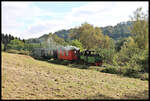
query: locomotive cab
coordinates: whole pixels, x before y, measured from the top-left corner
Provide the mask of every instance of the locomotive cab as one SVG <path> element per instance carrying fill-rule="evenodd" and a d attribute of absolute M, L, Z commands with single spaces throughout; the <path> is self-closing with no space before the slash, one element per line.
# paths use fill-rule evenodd
<path fill-rule="evenodd" d="M 83 61 L 89 64 L 96 65 L 97 66 L 101 66 L 102 64 L 102 59 L 100 55 L 95 51 L 86 50 L 80 54 L 80 58 L 82 62 Z"/>

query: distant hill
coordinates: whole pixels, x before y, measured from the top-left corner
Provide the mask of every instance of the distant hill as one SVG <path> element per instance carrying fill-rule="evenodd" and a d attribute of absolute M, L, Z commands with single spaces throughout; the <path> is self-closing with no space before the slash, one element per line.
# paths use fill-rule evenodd
<path fill-rule="evenodd" d="M 42 36 L 38 38 L 31 38 L 25 41 L 28 43 L 34 43 L 34 44 L 38 43 L 42 43 L 48 46 L 55 45 L 63 45 L 63 46 L 67 45 L 67 44 L 63 38 L 59 37 L 58 36 L 58 35 L 50 33 L 49 34 L 45 34 Z"/>
<path fill-rule="evenodd" d="M 129 21 L 126 22 L 122 22 L 117 24 L 118 25 L 113 26 L 99 27 L 102 31 L 102 32 L 104 35 L 108 35 L 110 37 L 115 40 L 119 40 L 118 39 L 127 37 L 131 35 L 131 33 L 129 29 L 129 26 L 130 28 L 133 22 Z M 68 44 L 64 42 L 66 41 L 69 41 L 70 39 L 69 34 L 72 33 L 70 32 L 76 28 L 70 28 L 72 29 L 68 29 L 66 30 L 64 29 L 57 31 L 51 35 L 52 39 L 56 42 L 63 45 L 64 45 Z M 32 43 L 37 43 L 41 42 L 38 40 L 46 40 L 49 36 L 49 34 L 44 34 L 44 35 L 38 38 L 32 38 L 27 40 L 27 42 Z"/>
<path fill-rule="evenodd" d="M 102 31 L 103 34 L 106 35 L 107 35 L 115 40 L 119 39 L 120 38 L 127 37 L 131 35 L 131 33 L 129 29 L 130 26 L 131 28 L 132 22 L 130 21 L 126 21 L 128 22 L 123 22 L 116 24 L 118 25 L 112 26 L 100 27 Z M 73 29 L 63 30 L 65 29 L 57 31 L 53 34 L 55 34 L 59 37 L 65 39 L 63 40 L 68 40 L 69 36 L 67 36 L 71 33 L 69 32 Z"/>
<path fill-rule="evenodd" d="M 131 31 L 129 29 L 132 25 L 133 22 L 129 21 L 127 22 L 123 22 L 119 23 L 113 27 L 114 26 L 111 26 L 101 27 L 101 29 L 104 35 L 107 35 L 115 40 L 119 39 L 120 38 L 127 37 L 131 35 Z"/>
<path fill-rule="evenodd" d="M 55 34 L 61 38 L 65 39 L 64 40 L 68 39 L 68 35 L 70 34 L 70 29 L 68 30 L 62 29 L 64 30 L 60 30 L 54 33 Z"/>

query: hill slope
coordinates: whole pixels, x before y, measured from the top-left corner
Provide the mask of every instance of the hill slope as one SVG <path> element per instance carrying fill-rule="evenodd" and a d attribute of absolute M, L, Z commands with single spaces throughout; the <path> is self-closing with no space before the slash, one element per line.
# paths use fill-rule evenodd
<path fill-rule="evenodd" d="M 111 26 L 99 27 L 102 31 L 102 32 L 104 35 L 108 35 L 110 37 L 115 40 L 117 40 L 121 38 L 125 38 L 126 37 L 131 36 L 131 31 L 129 29 L 132 25 L 133 22 L 132 21 L 128 21 L 126 22 L 121 22 L 114 26 Z M 61 38 L 63 38 L 65 40 L 69 40 L 69 35 L 71 31 L 72 30 L 76 28 L 70 28 L 72 29 L 64 30 L 65 29 L 57 31 L 53 34 L 55 34 Z"/>
<path fill-rule="evenodd" d="M 132 21 L 128 21 L 126 22 L 121 22 L 114 26 L 98 27 L 103 31 L 101 32 L 105 35 L 109 35 L 108 36 L 115 40 L 117 40 L 121 38 L 125 38 L 126 37 L 131 36 L 131 30 L 130 32 L 129 27 L 131 27 L 133 22 Z M 73 39 L 69 37 L 71 36 L 69 36 L 72 30 L 76 30 L 76 28 L 72 28 L 68 29 L 64 29 L 57 31 L 54 33 L 52 34 L 56 36 L 54 37 L 53 38 L 53 39 L 57 39 L 55 37 L 58 36 L 57 40 L 58 40 L 60 41 L 56 42 L 60 44 L 62 43 L 66 43 L 63 41 L 68 41 Z M 36 43 L 40 42 L 38 41 L 42 39 L 44 40 L 50 36 L 47 34 L 42 35 L 41 37 L 37 38 L 32 38 L 27 40 L 27 42 L 32 43 Z M 55 41 L 57 41 L 55 40 L 53 40 Z"/>
<path fill-rule="evenodd" d="M 137 79 L 132 78 L 122 77 L 112 74 L 103 73 L 96 71 L 84 69 L 70 68 L 66 66 L 58 65 L 46 62 L 47 61 L 42 61 L 36 60 L 29 56 L 15 54 L 11 54 L 2 52 L 2 99 L 148 99 L 148 81 L 144 81 Z"/>

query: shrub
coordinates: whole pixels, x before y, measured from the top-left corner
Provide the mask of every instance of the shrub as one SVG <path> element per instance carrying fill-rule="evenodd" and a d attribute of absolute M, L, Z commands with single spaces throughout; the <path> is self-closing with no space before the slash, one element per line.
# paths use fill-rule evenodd
<path fill-rule="evenodd" d="M 114 55 L 113 60 L 113 65 L 126 66 L 126 67 L 137 68 L 138 70 L 139 71 L 144 72 L 148 72 L 149 67 L 148 66 L 148 55 L 149 57 L 148 52 L 148 50 L 142 50 L 135 48 L 126 49 L 128 48 L 122 48 L 122 50 L 118 53 Z"/>
<path fill-rule="evenodd" d="M 143 73 L 139 75 L 140 79 L 143 80 L 149 80 L 149 73 Z"/>
<path fill-rule="evenodd" d="M 24 43 L 21 41 L 17 39 L 13 39 L 15 40 L 11 40 L 9 44 L 7 46 L 8 49 L 11 49 L 20 50 L 24 48 Z"/>
<path fill-rule="evenodd" d="M 21 50 L 21 52 L 20 50 L 18 54 L 29 55 L 30 54 L 29 51 L 27 51 Z"/>
<path fill-rule="evenodd" d="M 20 51 L 12 49 L 7 50 L 8 53 L 21 54 L 25 55 L 29 55 L 29 51 L 20 50 Z"/>
<path fill-rule="evenodd" d="M 112 64 L 116 66 L 117 64 L 118 66 L 118 62 L 117 60 L 118 58 L 118 54 L 117 53 L 113 56 L 112 63 Z"/>
<path fill-rule="evenodd" d="M 20 52 L 18 50 L 10 49 L 5 52 L 17 54 Z"/>
<path fill-rule="evenodd" d="M 1 51 L 4 51 L 4 45 L 5 44 L 1 43 Z"/>
<path fill-rule="evenodd" d="M 145 72 L 149 72 L 149 67 L 148 62 L 149 64 L 148 60 L 149 56 L 148 58 L 149 54 L 148 50 L 143 50 L 145 51 L 142 51 L 140 56 L 138 58 L 138 62 L 137 60 L 138 63 L 141 67 L 141 71 Z"/>
<path fill-rule="evenodd" d="M 114 74 L 119 74 L 118 69 L 117 67 L 112 66 L 108 66 L 104 69 L 100 71 L 102 72 Z"/>
<path fill-rule="evenodd" d="M 140 70 L 139 67 L 135 67 L 133 68 L 125 66 L 119 67 L 120 66 L 115 66 L 107 65 L 105 69 L 104 67 L 101 71 L 102 72 L 114 74 L 117 74 L 130 77 L 136 78 L 140 78 L 142 80 L 149 80 L 149 74 L 147 73 L 143 73 L 145 74 L 141 73 L 140 74 Z"/>
<path fill-rule="evenodd" d="M 41 48 L 41 45 L 38 43 L 31 43 L 29 44 L 25 43 L 24 48 L 24 50 L 33 51 L 34 48 Z"/>
<path fill-rule="evenodd" d="M 99 49 L 99 53 L 105 63 L 112 64 L 113 64 L 113 59 L 115 52 L 115 50 L 113 49 Z"/>
<path fill-rule="evenodd" d="M 130 68 L 126 68 L 126 71 L 123 75 L 131 77 L 138 77 L 138 73 L 139 73 L 138 69 Z"/>
<path fill-rule="evenodd" d="M 138 54 L 133 54 L 133 55 L 130 59 L 130 60 L 127 65 L 128 65 L 128 67 L 136 68 L 137 69 L 141 72 L 148 72 L 148 67 L 149 69 L 148 64 L 148 51 L 146 50 L 142 51 L 144 50 L 140 50 Z"/>

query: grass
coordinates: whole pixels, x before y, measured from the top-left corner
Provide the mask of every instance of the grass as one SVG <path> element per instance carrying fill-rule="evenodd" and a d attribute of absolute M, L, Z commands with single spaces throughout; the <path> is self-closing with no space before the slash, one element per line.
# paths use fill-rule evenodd
<path fill-rule="evenodd" d="M 143 81 L 139 79 L 124 77 L 113 74 L 105 73 L 93 70 L 93 67 L 99 69 L 95 66 L 89 66 L 89 69 L 80 69 L 82 66 L 74 64 L 75 65 L 66 65 L 68 66 L 56 64 L 44 61 L 36 60 L 33 58 L 29 56 L 17 54 L 14 54 L 2 52 L 2 99 L 147 99 L 149 98 L 148 93 L 149 92 L 148 85 L 148 81 Z"/>

